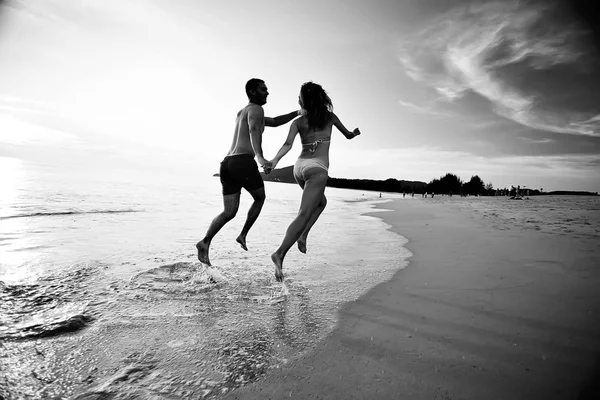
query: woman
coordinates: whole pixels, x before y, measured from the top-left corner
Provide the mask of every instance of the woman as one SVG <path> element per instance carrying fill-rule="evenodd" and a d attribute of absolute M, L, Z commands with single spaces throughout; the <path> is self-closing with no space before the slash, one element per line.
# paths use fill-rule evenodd
<path fill-rule="evenodd" d="M 333 107 L 330 99 L 321 86 L 312 82 L 302 84 L 299 97 L 299 104 L 302 109 L 302 116 L 293 121 L 286 141 L 271 162 L 273 170 L 279 161 L 289 152 L 297 134 L 301 135 L 302 151 L 294 166 L 294 177 L 303 190 L 300 208 L 297 216 L 287 229 L 283 242 L 271 258 L 275 265 L 275 274 L 277 281 L 283 281 L 283 275 L 282 271 L 284 257 L 294 243 L 298 241 L 298 248 L 302 253 L 306 253 L 306 240 L 310 230 L 326 206 L 327 201 L 324 193 L 328 177 L 329 157 L 329 149 L 333 125 L 349 140 L 361 134 L 358 128 L 351 132 L 346 128 L 332 111 Z"/>

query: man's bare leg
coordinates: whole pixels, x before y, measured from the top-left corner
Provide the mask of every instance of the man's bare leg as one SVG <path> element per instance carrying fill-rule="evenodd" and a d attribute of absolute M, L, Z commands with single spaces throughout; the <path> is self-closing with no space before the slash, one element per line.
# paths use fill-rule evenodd
<path fill-rule="evenodd" d="M 238 242 L 244 250 L 248 250 L 246 243 L 246 237 L 249 231 L 259 216 L 263 206 L 266 198 L 265 191 L 264 187 L 257 189 L 249 192 L 252 196 L 254 200 L 248 212 L 247 218 L 245 223 L 240 234 L 236 239 L 236 242 Z"/>
<path fill-rule="evenodd" d="M 283 275 L 282 271 L 284 258 L 291 247 L 300 237 L 309 222 L 310 217 L 321 200 L 323 196 L 327 180 L 327 173 L 313 177 L 307 181 L 303 190 L 302 198 L 299 212 L 297 216 L 287 229 L 285 236 L 279 248 L 272 254 L 271 258 L 275 266 L 275 276 L 277 281 L 283 281 Z"/>
<path fill-rule="evenodd" d="M 211 265 L 209 257 L 209 251 L 211 242 L 215 235 L 221 230 L 224 225 L 234 218 L 239 208 L 240 196 L 240 192 L 237 193 L 223 196 L 224 211 L 222 212 L 214 218 L 209 227 L 205 237 L 195 245 L 198 251 L 198 257 L 199 261 L 208 265 Z"/>
<path fill-rule="evenodd" d="M 198 258 L 200 262 L 209 265 L 213 265 L 210 263 L 209 256 L 209 251 L 210 243 L 209 241 L 208 243 L 206 239 L 203 239 L 196 244 L 196 246 L 198 253 Z"/>
<path fill-rule="evenodd" d="M 311 215 L 307 225 L 297 242 L 299 251 L 306 254 L 306 243 L 309 232 L 325 208 L 327 204 L 327 200 L 324 194 L 321 200 Z"/>

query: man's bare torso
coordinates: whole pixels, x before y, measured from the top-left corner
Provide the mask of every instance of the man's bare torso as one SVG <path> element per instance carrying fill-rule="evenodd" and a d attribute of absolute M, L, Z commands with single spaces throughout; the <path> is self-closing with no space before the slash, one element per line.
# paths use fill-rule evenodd
<path fill-rule="evenodd" d="M 250 139 L 250 130 L 248 120 L 248 114 L 250 110 L 257 107 L 262 109 L 262 107 L 256 104 L 250 103 L 238 112 L 237 116 L 232 145 L 227 155 L 229 156 L 239 154 L 246 154 L 255 155 Z M 262 134 L 264 130 L 264 118 L 263 118 L 260 125 L 260 134 Z"/>

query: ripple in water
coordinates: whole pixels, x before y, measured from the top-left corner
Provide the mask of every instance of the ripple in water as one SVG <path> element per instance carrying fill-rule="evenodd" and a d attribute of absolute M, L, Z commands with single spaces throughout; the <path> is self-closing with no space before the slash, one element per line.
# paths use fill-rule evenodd
<path fill-rule="evenodd" d="M 20 284 L 10 285 L 0 282 L 0 338 L 9 339 L 22 339 L 53 336 L 62 333 L 76 331 L 85 327 L 92 318 L 88 313 L 88 303 L 85 299 L 89 294 L 88 282 L 91 276 L 98 268 L 98 264 L 85 263 L 75 265 L 57 275 L 43 278 L 34 284 Z"/>

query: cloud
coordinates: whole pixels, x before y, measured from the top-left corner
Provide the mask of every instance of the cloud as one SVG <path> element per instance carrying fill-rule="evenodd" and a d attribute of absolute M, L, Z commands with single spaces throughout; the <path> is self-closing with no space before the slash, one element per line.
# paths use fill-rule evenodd
<path fill-rule="evenodd" d="M 71 110 L 59 108 L 44 102 L 11 96 L 0 96 L 0 156 L 77 166 L 94 165 L 103 165 L 107 168 L 124 167 L 148 170 L 196 170 L 200 171 L 215 167 L 219 163 L 201 152 L 206 149 L 206 155 L 210 150 L 210 146 L 204 146 L 191 157 L 192 151 L 189 145 L 187 153 L 173 149 L 166 143 L 159 147 L 151 145 L 143 141 L 137 141 L 125 134 L 117 136 L 107 135 L 99 124 L 84 113 L 74 114 Z M 99 117 L 108 118 L 103 112 Z"/>
<path fill-rule="evenodd" d="M 11 114 L 41 114 L 46 115 L 55 113 L 56 111 L 51 104 L 45 102 L 6 95 L 0 95 L 0 112 L 3 112 Z"/>
<path fill-rule="evenodd" d="M 420 114 L 424 114 L 437 117 L 448 117 L 450 114 L 436 110 L 434 106 L 426 105 L 417 105 L 413 103 L 406 101 L 402 100 L 398 100 L 398 104 L 405 109 L 414 113 Z"/>
<path fill-rule="evenodd" d="M 60 12 L 56 12 L 61 3 L 54 0 L 46 0 L 43 2 L 39 2 L 31 0 L 10 0 L 0 4 L 0 7 L 5 7 L 9 10 L 36 22 L 46 23 L 44 22 L 59 23 L 63 23 L 68 22 L 65 18 L 60 15 Z"/>
<path fill-rule="evenodd" d="M 554 140 L 549 138 L 536 139 L 532 138 L 524 137 L 519 137 L 520 139 L 531 143 L 538 144 L 546 144 L 554 142 Z"/>
<path fill-rule="evenodd" d="M 600 136 L 600 124 L 598 98 L 587 86 L 597 81 L 600 75 L 594 72 L 594 66 L 600 66 L 599 61 L 581 40 L 587 33 L 573 21 L 561 15 L 558 3 L 539 4 L 516 1 L 494 1 L 455 9 L 432 21 L 429 26 L 404 41 L 400 47 L 399 59 L 409 77 L 432 88 L 449 101 L 464 100 L 466 93 L 474 93 L 490 102 L 494 113 L 528 127 L 558 133 L 594 136 Z M 575 75 L 581 76 L 581 80 L 569 87 L 563 83 Z M 576 102 L 568 101 L 579 96 Z"/>
<path fill-rule="evenodd" d="M 37 21 L 49 21 L 63 24 L 65 23 L 78 24 L 83 21 L 89 21 L 94 18 L 109 19 L 133 25 L 145 25 L 155 27 L 168 25 L 176 27 L 174 22 L 165 11 L 150 1 L 138 0 L 129 0 L 125 2 L 118 0 L 89 0 L 78 2 L 67 2 L 60 0 L 45 0 L 41 2 L 33 0 L 9 0 L 4 5 L 10 10 Z"/>
<path fill-rule="evenodd" d="M 48 152 L 61 148 L 63 149 L 103 151 L 110 150 L 103 143 L 101 135 L 69 118 L 59 109 L 49 103 L 12 96 L 0 96 L 0 144 L 15 146 L 25 149 L 44 146 Z"/>
<path fill-rule="evenodd" d="M 43 145 L 66 146 L 71 146 L 78 143 L 77 136 L 57 130 L 44 127 L 24 121 L 13 116 L 0 114 L 0 144 L 19 145 Z"/>

